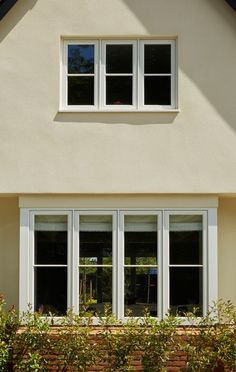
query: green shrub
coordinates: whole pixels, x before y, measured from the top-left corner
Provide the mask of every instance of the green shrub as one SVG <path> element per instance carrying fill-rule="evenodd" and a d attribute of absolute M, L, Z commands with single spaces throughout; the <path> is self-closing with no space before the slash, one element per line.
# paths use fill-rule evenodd
<path fill-rule="evenodd" d="M 3 296 L 0 296 L 0 372 L 6 371 L 10 372 L 13 368 L 13 346 L 15 342 L 17 332 L 19 325 L 18 315 L 13 306 L 9 309 L 6 308 L 6 304 Z"/>
<path fill-rule="evenodd" d="M 142 327 L 142 332 L 139 332 L 140 335 L 139 340 L 139 349 L 142 354 L 141 360 L 144 372 L 156 372 L 165 371 L 167 367 L 168 362 L 172 354 L 176 351 L 177 347 L 177 338 L 176 331 L 178 323 L 177 319 L 173 317 L 169 316 L 164 319 L 159 321 L 156 319 L 148 316 L 144 318 L 144 321 Z"/>
<path fill-rule="evenodd" d="M 82 318 L 69 312 L 65 318 L 64 318 L 60 327 L 58 330 L 58 335 L 54 339 L 54 345 L 55 343 L 54 351 L 57 355 L 57 369 L 61 371 L 65 371 L 69 370 L 74 371 L 86 371 L 90 366 L 94 365 L 98 358 L 99 354 L 97 346 L 93 341 L 91 335 L 90 318 Z"/>
<path fill-rule="evenodd" d="M 14 348 L 13 362 L 15 370 L 30 371 L 47 371 L 48 360 L 47 356 L 52 352 L 52 338 L 50 334 L 50 320 L 46 318 L 41 317 L 41 313 L 33 313 L 29 310 L 28 312 L 24 313 L 20 319 L 22 326 L 18 333 L 15 341 Z"/>
<path fill-rule="evenodd" d="M 131 365 L 131 360 L 132 362 L 134 352 L 138 350 L 138 344 L 139 334 L 140 328 L 136 320 L 132 318 L 128 318 L 126 322 L 123 323 L 117 320 L 112 316 L 106 316 L 105 318 L 100 320 L 101 329 L 99 333 L 98 338 L 101 343 L 101 347 L 103 351 L 103 356 L 102 360 L 107 364 L 106 370 L 110 372 L 117 371 L 127 372 L 128 371 L 133 371 L 134 369 Z"/>
<path fill-rule="evenodd" d="M 195 332 L 187 332 L 185 343 L 183 348 L 187 353 L 188 360 L 187 361 L 188 370 L 201 372 L 212 371 L 216 368 L 229 371 L 236 371 L 236 312 L 232 303 L 219 301 L 216 305 L 213 306 L 204 318 L 199 319 L 193 315 L 189 316 L 190 325 L 191 324 L 196 327 Z"/>
<path fill-rule="evenodd" d="M 236 310 L 230 302 L 225 303 L 221 301 L 211 308 L 206 317 L 200 318 L 192 314 L 187 316 L 191 326 L 185 327 L 185 337 L 178 336 L 178 319 L 169 316 L 160 321 L 147 315 L 140 319 L 128 317 L 124 323 L 116 319 L 107 313 L 104 317 L 98 319 L 98 327 L 92 326 L 91 318 L 78 316 L 68 312 L 67 316 L 62 318 L 59 326 L 51 328 L 52 322 L 51 318 L 42 317 L 40 313 L 32 313 L 30 310 L 20 316 L 13 308 L 7 309 L 4 299 L 0 296 L 0 372 L 21 371 L 49 371 L 52 365 L 59 371 L 78 371 L 85 372 L 91 367 L 102 362 L 107 365 L 102 370 L 109 372 L 117 371 L 124 372 L 133 371 L 132 363 L 136 354 L 140 358 L 144 372 L 157 372 L 166 371 L 169 359 L 174 352 L 181 350 L 187 352 L 187 370 L 192 371 L 205 372 L 209 371 L 224 370 L 230 372 L 236 371 Z"/>

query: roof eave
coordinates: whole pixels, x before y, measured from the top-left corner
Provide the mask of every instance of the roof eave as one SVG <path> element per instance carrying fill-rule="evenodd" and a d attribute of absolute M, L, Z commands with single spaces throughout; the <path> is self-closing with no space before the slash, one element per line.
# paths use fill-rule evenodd
<path fill-rule="evenodd" d="M 17 1 L 18 0 L 1 0 L 0 3 L 0 20 L 5 16 L 12 7 Z"/>
<path fill-rule="evenodd" d="M 226 0 L 226 1 L 234 10 L 235 12 L 236 10 L 236 0 Z"/>

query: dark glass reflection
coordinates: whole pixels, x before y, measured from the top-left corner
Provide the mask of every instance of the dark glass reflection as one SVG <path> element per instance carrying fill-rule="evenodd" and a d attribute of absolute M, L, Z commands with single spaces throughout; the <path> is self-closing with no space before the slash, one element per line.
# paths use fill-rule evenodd
<path fill-rule="evenodd" d="M 94 105 L 94 77 L 70 77 L 72 76 L 68 77 L 68 105 Z"/>
<path fill-rule="evenodd" d="M 170 270 L 170 308 L 171 314 L 180 316 L 184 316 L 187 312 L 191 312 L 197 309 L 197 315 L 202 316 L 202 309 L 203 289 L 202 272 L 202 268 L 190 267 L 171 267 Z"/>
<path fill-rule="evenodd" d="M 90 265 L 99 264 L 97 265 L 106 264 L 112 264 L 112 231 L 106 231 L 103 232 L 99 231 L 86 232 L 81 231 L 80 234 L 80 264 L 85 265 Z"/>
<path fill-rule="evenodd" d="M 146 309 L 150 314 L 152 316 L 157 316 L 157 268 L 151 268 L 133 267 L 131 268 L 125 268 L 125 315 L 136 316 L 143 316 Z"/>
<path fill-rule="evenodd" d="M 35 231 L 35 264 L 67 264 L 67 231 Z"/>
<path fill-rule="evenodd" d="M 80 312 L 85 316 L 93 315 L 94 316 L 98 315 L 101 316 L 105 315 L 105 307 L 111 307 L 112 303 L 112 268 L 102 267 L 80 267 Z"/>
<path fill-rule="evenodd" d="M 145 76 L 144 79 L 145 86 L 144 87 L 144 101 L 145 105 L 170 105 L 171 103 L 171 80 L 169 76 Z"/>
<path fill-rule="evenodd" d="M 170 234 L 169 238 L 170 242 L 170 264 L 175 265 L 177 264 L 182 265 L 186 264 L 197 265 L 202 265 L 202 252 L 203 248 L 202 237 L 202 215 L 170 215 Z"/>
<path fill-rule="evenodd" d="M 112 216 L 108 215 L 81 215 L 80 218 L 80 265 L 112 265 Z"/>
<path fill-rule="evenodd" d="M 126 215 L 125 218 L 125 262 L 126 265 L 157 265 L 157 217 L 145 215 L 146 216 L 138 215 Z"/>
<path fill-rule="evenodd" d="M 63 215 L 36 215 L 35 218 L 34 248 L 35 260 L 35 264 L 39 264 L 43 265 L 48 264 L 52 265 L 59 264 L 67 265 L 67 216 Z"/>
<path fill-rule="evenodd" d="M 107 76 L 106 79 L 106 104 L 109 105 L 132 105 L 132 77 L 130 76 Z"/>
<path fill-rule="evenodd" d="M 144 72 L 147 73 L 171 73 L 171 46 L 169 45 L 156 45 L 152 44 L 150 45 L 145 45 L 144 48 L 144 52 L 145 56 L 144 59 L 145 63 Z"/>
<path fill-rule="evenodd" d="M 47 315 L 50 313 L 57 316 L 65 315 L 67 310 L 67 268 L 61 267 L 36 267 L 35 270 L 35 311 L 40 311 L 43 315 Z"/>
<path fill-rule="evenodd" d="M 202 264 L 202 231 L 171 231 L 170 234 L 170 264 Z"/>
<path fill-rule="evenodd" d="M 132 67 L 133 62 L 132 51 L 132 45 L 107 45 L 106 48 L 106 72 L 109 73 L 132 73 L 133 68 Z"/>
<path fill-rule="evenodd" d="M 148 264 L 153 265 L 157 264 L 157 232 L 145 232 L 135 231 L 133 232 L 125 232 L 125 264 L 136 265 L 144 265 Z"/>
<path fill-rule="evenodd" d="M 82 73 L 94 73 L 94 45 L 69 45 L 68 48 L 68 72 L 69 74 Z"/>

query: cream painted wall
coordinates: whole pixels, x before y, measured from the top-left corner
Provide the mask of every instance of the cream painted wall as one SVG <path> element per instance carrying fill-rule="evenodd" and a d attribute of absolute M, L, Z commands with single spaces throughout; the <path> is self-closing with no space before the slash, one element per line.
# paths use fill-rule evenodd
<path fill-rule="evenodd" d="M 223 0 L 113 0 L 20 0 L 0 23 L 0 131 L 1 135 L 0 158 L 1 181 L 0 193 L 220 193 L 235 192 L 236 174 L 236 113 L 235 96 L 236 76 L 235 72 L 236 58 L 235 40 L 236 36 L 236 14 Z M 121 37 L 177 36 L 179 113 L 74 113 L 59 113 L 59 83 L 60 40 L 61 36 L 116 36 Z"/>
<path fill-rule="evenodd" d="M 18 198 L 12 198 L 7 197 L 3 198 L 0 198 L 0 293 L 4 296 L 7 301 L 8 305 L 14 304 L 18 307 L 19 283 L 19 217 Z"/>
<path fill-rule="evenodd" d="M 219 269 L 219 298 L 222 298 L 226 300 L 230 299 L 236 306 L 236 272 L 235 268 L 236 260 L 236 198 L 226 198 L 219 200 L 218 227 L 218 241 L 219 247 L 218 251 Z"/>

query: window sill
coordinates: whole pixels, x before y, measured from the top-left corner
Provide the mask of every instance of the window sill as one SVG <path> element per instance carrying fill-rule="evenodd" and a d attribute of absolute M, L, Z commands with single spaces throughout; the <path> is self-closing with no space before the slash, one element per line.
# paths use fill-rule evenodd
<path fill-rule="evenodd" d="M 124 110 L 126 109 L 117 110 L 111 109 L 113 110 L 105 109 L 100 110 L 88 109 L 79 110 L 77 109 L 60 109 L 59 108 L 58 113 L 97 113 L 95 114 L 102 113 L 112 113 L 116 114 L 123 113 L 128 113 L 132 114 L 137 113 L 179 113 L 180 111 L 180 109 L 162 109 L 158 110 L 154 109 L 138 110 L 129 110 L 131 109 Z"/>

